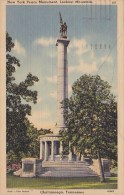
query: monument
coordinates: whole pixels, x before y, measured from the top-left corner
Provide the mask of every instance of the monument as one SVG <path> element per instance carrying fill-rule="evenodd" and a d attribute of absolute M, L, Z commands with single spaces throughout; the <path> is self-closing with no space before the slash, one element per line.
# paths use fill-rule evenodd
<path fill-rule="evenodd" d="M 53 133 L 54 134 L 48 134 L 40 137 L 40 159 L 42 159 L 45 161 L 51 160 L 51 161 L 55 160 L 54 161 L 64 160 L 62 158 L 63 150 L 63 146 L 62 142 L 59 141 L 60 139 L 59 131 L 63 128 L 66 128 L 64 119 L 64 115 L 63 113 L 64 111 L 62 107 L 61 103 L 64 99 L 68 98 L 68 67 L 67 52 L 67 48 L 69 44 L 70 40 L 67 37 L 67 26 L 65 22 L 63 22 L 60 12 L 60 36 L 57 40 L 56 44 L 58 51 L 58 57 L 57 76 L 57 125 L 52 129 Z M 68 157 L 70 161 L 72 159 L 71 152 L 70 150 Z"/>
<path fill-rule="evenodd" d="M 65 155 L 63 152 L 63 146 L 64 146 L 60 138 L 61 138 L 60 133 L 59 135 L 60 130 L 66 129 L 65 121 L 64 116 L 64 108 L 62 108 L 62 104 L 61 103 L 64 99 L 68 98 L 68 61 L 67 48 L 70 42 L 67 35 L 67 26 L 65 22 L 63 22 L 62 18 L 61 13 L 59 13 L 60 19 L 60 35 L 56 42 L 58 58 L 57 73 L 57 125 L 52 129 L 53 133 L 54 134 L 48 134 L 40 136 L 40 159 L 42 159 L 42 172 L 39 177 L 80 177 L 91 176 L 95 176 L 97 175 L 94 171 L 90 169 L 89 165 L 82 157 L 80 160 L 73 155 L 70 147 L 68 147 L 69 149 L 68 154 Z"/>
<path fill-rule="evenodd" d="M 66 124 L 65 126 L 64 112 L 64 108 L 62 108 L 62 104 L 61 103 L 64 99 L 68 98 L 68 63 L 67 48 L 69 44 L 70 41 L 67 36 L 67 26 L 65 22 L 63 22 L 62 18 L 60 13 L 59 12 L 60 18 L 60 37 L 57 39 L 56 44 L 58 52 L 57 79 L 57 125 L 52 129 L 53 133 L 54 134 L 48 134 L 40 136 L 40 159 L 32 158 L 26 158 L 22 159 L 22 167 L 23 168 L 18 171 L 14 172 L 14 175 L 24 177 L 87 177 L 98 176 L 99 174 L 97 168 L 97 166 L 91 166 L 91 163 L 87 161 L 87 159 L 83 156 L 79 159 L 77 155 L 75 159 L 74 150 L 72 154 L 72 150 L 69 146 L 68 148 L 69 148 L 68 154 L 65 155 L 63 152 L 63 147 L 64 145 L 61 140 L 61 135 L 59 134 L 60 130 L 67 129 Z M 106 175 L 110 175 L 110 171 L 108 161 L 104 160 L 104 171 Z"/>
<path fill-rule="evenodd" d="M 30 158 L 28 158 L 22 159 L 22 167 L 21 171 L 15 173 L 15 175 L 19 175 L 22 177 L 88 177 L 97 176 L 98 174 L 94 167 L 92 167 L 90 163 L 83 156 L 79 159 L 77 155 L 75 159 L 75 155 L 73 150 L 72 152 L 72 148 L 68 147 L 69 149 L 68 154 L 65 155 L 63 152 L 63 147 L 64 145 L 61 140 L 61 135 L 59 134 L 60 130 L 67 129 L 66 124 L 65 126 L 64 112 L 64 108 L 63 108 L 61 103 L 64 99 L 68 98 L 68 63 L 67 48 L 70 42 L 70 41 L 67 36 L 67 26 L 65 22 L 63 22 L 62 18 L 60 13 L 59 12 L 60 18 L 60 35 L 56 42 L 58 56 L 57 75 L 57 122 L 56 126 L 52 129 L 53 133 L 54 134 L 48 134 L 40 136 L 40 159 Z M 106 162 L 108 161 L 104 161 L 104 167 L 107 174 L 109 174 L 109 169 L 107 164 Z"/>

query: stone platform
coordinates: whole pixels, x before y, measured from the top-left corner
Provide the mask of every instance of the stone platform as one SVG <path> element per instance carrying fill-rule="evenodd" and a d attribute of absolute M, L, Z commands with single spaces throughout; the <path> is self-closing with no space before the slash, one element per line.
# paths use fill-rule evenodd
<path fill-rule="evenodd" d="M 40 177 L 94 177 L 99 175 L 91 169 L 89 164 L 86 162 L 82 162 L 78 161 L 80 162 L 74 161 L 71 162 L 67 161 L 58 161 L 60 162 L 54 161 L 43 161 L 42 164 L 42 173 L 37 176 Z"/>

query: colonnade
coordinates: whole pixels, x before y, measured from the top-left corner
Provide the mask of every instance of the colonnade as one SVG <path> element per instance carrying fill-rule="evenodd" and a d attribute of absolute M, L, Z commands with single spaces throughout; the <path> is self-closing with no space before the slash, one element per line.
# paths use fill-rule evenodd
<path fill-rule="evenodd" d="M 57 156 L 58 160 L 63 160 L 63 146 L 62 141 L 54 140 L 48 140 L 48 141 L 46 140 L 42 141 L 41 139 L 40 144 L 40 159 L 44 160 L 45 161 L 52 161 L 57 160 L 56 158 Z M 68 160 L 71 161 L 72 161 L 72 153 L 71 149 L 69 149 Z"/>

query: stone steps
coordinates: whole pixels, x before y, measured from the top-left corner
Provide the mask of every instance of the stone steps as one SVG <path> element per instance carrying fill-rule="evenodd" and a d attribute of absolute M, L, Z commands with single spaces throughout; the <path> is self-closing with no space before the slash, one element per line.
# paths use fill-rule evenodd
<path fill-rule="evenodd" d="M 47 171 L 46 171 L 41 174 L 40 177 L 89 177 L 94 176 L 94 177 L 98 176 L 95 172 L 91 171 L 84 171 L 86 172 L 78 171 L 71 171 L 73 170 L 69 171 L 59 171 L 61 170 L 57 171 L 51 171 L 53 170 L 49 171 L 51 170 Z"/>
<path fill-rule="evenodd" d="M 92 176 L 90 177 L 96 176 L 94 177 L 98 176 L 97 173 L 96 173 L 92 170 L 87 162 L 80 162 L 82 161 L 78 162 L 77 161 L 73 162 L 75 161 L 70 162 L 58 161 L 60 162 L 54 161 L 56 162 L 52 161 L 53 162 L 46 161 L 45 163 L 45 160 L 42 164 L 42 174 L 39 175 L 39 177 L 88 177 Z"/>
<path fill-rule="evenodd" d="M 58 173 L 61 174 L 59 173 L 66 174 L 76 174 L 80 175 L 81 174 L 82 175 L 87 174 L 94 175 L 95 174 L 96 175 L 93 171 L 89 170 L 82 170 L 84 171 L 78 170 L 73 171 L 75 170 L 43 170 L 42 174 L 50 172 L 56 174 L 54 173 Z"/>
<path fill-rule="evenodd" d="M 47 164 L 45 163 L 49 164 L 53 163 L 56 164 L 87 164 L 87 162 L 85 161 L 45 161 L 41 162 L 44 163 Z"/>
<path fill-rule="evenodd" d="M 41 170 L 47 171 L 51 171 L 49 170 L 56 171 L 75 171 L 79 172 L 77 171 L 81 172 L 79 171 L 84 172 L 90 169 L 89 167 L 73 167 L 75 168 L 71 167 L 46 167 L 45 169 L 45 167 Z"/>
<path fill-rule="evenodd" d="M 71 172 L 56 172 L 48 171 L 40 175 L 40 177 L 97 177 L 97 174 L 91 173 L 86 173 L 88 172 L 83 173 Z"/>
<path fill-rule="evenodd" d="M 89 170 L 89 168 L 85 167 L 73 167 L 75 168 L 71 167 L 58 167 L 58 169 L 52 168 L 54 167 L 50 167 L 46 169 L 45 167 L 46 170 L 51 170 L 51 169 L 56 171 L 60 170 L 65 171 L 71 170 L 74 171 L 77 170 L 75 171 L 80 171 Z"/>
<path fill-rule="evenodd" d="M 67 162 L 61 161 L 63 162 L 57 161 L 59 162 L 53 161 L 49 162 L 49 161 L 44 162 L 46 161 L 42 162 L 42 166 L 45 167 L 67 167 L 65 166 L 70 167 L 76 167 L 89 166 L 89 164 L 85 162 Z"/>

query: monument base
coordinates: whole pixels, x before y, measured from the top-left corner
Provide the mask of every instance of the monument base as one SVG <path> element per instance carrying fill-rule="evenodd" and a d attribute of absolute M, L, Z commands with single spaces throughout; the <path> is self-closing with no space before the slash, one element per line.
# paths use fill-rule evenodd
<path fill-rule="evenodd" d="M 98 175 L 97 173 L 92 170 L 87 162 L 75 161 L 53 161 L 55 162 L 47 161 L 43 161 L 42 164 L 42 173 L 38 176 L 41 177 L 68 177 L 66 178 L 73 177 L 97 177 Z"/>
<path fill-rule="evenodd" d="M 42 173 L 42 160 L 34 158 L 26 158 L 22 159 L 22 173 L 21 171 L 20 177 L 36 177 L 40 174 Z"/>

